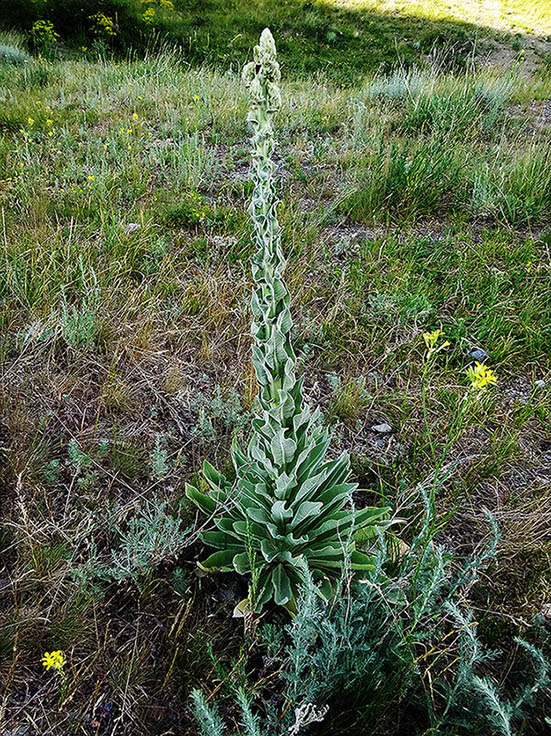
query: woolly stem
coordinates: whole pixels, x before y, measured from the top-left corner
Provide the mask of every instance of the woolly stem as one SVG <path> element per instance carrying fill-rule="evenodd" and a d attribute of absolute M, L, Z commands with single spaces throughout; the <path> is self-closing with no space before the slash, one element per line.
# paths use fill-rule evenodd
<path fill-rule="evenodd" d="M 302 409 L 302 382 L 296 379 L 296 358 L 290 338 L 292 323 L 289 292 L 283 278 L 286 263 L 281 246 L 281 230 L 277 216 L 278 201 L 274 188 L 274 175 L 276 167 L 272 160 L 274 141 L 272 118 L 280 106 L 280 74 L 273 37 L 269 30 L 265 29 L 254 52 L 254 60 L 244 68 L 243 77 L 250 91 L 251 103 L 248 119 L 252 128 L 252 176 L 254 187 L 249 210 L 253 223 L 256 252 L 252 260 L 252 271 L 254 286 L 251 303 L 253 317 L 251 330 L 255 343 L 251 354 L 258 383 L 260 407 L 279 420 L 281 427 L 291 427 L 293 416 Z"/>

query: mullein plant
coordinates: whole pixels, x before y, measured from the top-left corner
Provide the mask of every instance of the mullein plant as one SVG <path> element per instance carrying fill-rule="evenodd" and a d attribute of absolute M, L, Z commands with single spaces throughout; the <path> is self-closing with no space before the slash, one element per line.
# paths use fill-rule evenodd
<path fill-rule="evenodd" d="M 311 411 L 303 396 L 303 379 L 296 376 L 297 360 L 291 341 L 290 295 L 282 276 L 286 265 L 281 245 L 281 230 L 277 218 L 277 200 L 274 189 L 275 164 L 272 160 L 274 141 L 272 118 L 281 105 L 279 84 L 280 74 L 273 37 L 266 28 L 254 50 L 254 61 L 244 66 L 243 77 L 251 99 L 248 121 L 252 128 L 252 176 L 254 187 L 249 210 L 253 223 L 256 252 L 252 260 L 253 291 L 251 304 L 253 345 L 252 358 L 258 384 L 258 414 L 252 421 L 252 429 L 247 451 L 243 452 L 235 440 L 230 451 L 237 479 L 232 483 L 209 463 L 204 462 L 203 473 L 211 492 L 204 493 L 188 484 L 186 494 L 203 512 L 211 516 L 216 529 L 202 532 L 202 542 L 217 549 L 200 566 L 207 570 L 235 571 L 251 577 L 248 600 L 242 602 L 241 610 L 259 611 L 270 600 L 294 613 L 298 590 L 308 569 L 316 582 L 320 595 L 328 599 L 345 563 L 355 570 L 373 570 L 373 557 L 355 548 L 360 541 L 365 544 L 376 534 L 377 526 L 383 524 L 387 509 L 373 507 L 354 510 L 351 495 L 358 485 L 350 482 L 350 459 L 345 452 L 336 460 L 325 460 L 330 440 L 329 431 L 321 426 L 320 408 Z"/>

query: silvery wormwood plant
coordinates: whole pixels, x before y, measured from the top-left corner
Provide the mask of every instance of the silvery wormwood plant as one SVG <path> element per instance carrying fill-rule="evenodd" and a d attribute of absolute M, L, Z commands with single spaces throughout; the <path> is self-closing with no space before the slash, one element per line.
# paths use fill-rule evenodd
<path fill-rule="evenodd" d="M 332 592 L 332 580 L 339 576 L 346 557 L 353 570 L 371 570 L 373 565 L 372 557 L 356 549 L 357 541 L 370 539 L 388 510 L 380 508 L 353 509 L 351 495 L 357 484 L 349 483 L 350 461 L 346 452 L 335 460 L 325 460 L 330 439 L 328 430 L 320 426 L 320 408 L 312 412 L 304 402 L 302 380 L 296 377 L 297 360 L 291 343 L 290 296 L 283 279 L 285 265 L 276 210 L 278 202 L 274 192 L 274 164 L 271 158 L 274 144 L 272 117 L 280 107 L 279 72 L 274 41 L 270 31 L 265 29 L 254 51 L 254 61 L 244 67 L 243 77 L 250 93 L 251 102 L 248 120 L 252 127 L 253 191 L 249 212 L 252 218 L 257 249 L 252 261 L 254 285 L 252 297 L 252 358 L 258 383 L 259 414 L 252 421 L 252 431 L 246 454 L 234 440 L 231 455 L 237 478 L 232 484 L 208 462 L 204 462 L 203 473 L 211 492 L 203 493 L 193 486 L 186 486 L 187 496 L 204 512 L 212 517 L 216 530 L 202 532 L 203 543 L 218 549 L 200 567 L 251 575 L 252 582 L 246 608 L 258 611 L 271 599 L 293 611 L 298 589 L 304 578 L 307 564 L 322 596 L 329 598 Z"/>

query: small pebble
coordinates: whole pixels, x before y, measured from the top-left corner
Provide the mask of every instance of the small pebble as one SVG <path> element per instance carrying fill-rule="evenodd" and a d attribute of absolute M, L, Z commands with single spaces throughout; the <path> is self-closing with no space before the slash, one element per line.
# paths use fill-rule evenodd
<path fill-rule="evenodd" d="M 140 229 L 141 225 L 139 223 L 129 222 L 125 227 L 125 232 L 128 236 L 129 235 Z"/>
<path fill-rule="evenodd" d="M 391 426 L 386 423 L 382 423 L 377 425 L 373 425 L 371 428 L 372 431 L 380 433 L 389 433 L 393 431 Z"/>
<path fill-rule="evenodd" d="M 490 355 L 486 351 L 481 348 L 474 348 L 470 353 L 470 357 L 474 360 L 482 363 L 488 359 Z"/>
<path fill-rule="evenodd" d="M 535 381 L 534 385 L 536 388 L 543 389 L 547 386 L 546 385 L 545 381 L 540 379 Z"/>

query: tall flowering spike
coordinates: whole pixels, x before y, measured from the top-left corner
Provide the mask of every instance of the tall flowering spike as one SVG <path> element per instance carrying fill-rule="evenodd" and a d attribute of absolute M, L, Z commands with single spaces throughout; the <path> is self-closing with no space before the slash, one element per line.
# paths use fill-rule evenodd
<path fill-rule="evenodd" d="M 274 176 L 276 167 L 272 160 L 274 141 L 272 118 L 281 105 L 279 85 L 280 73 L 273 36 L 266 28 L 261 36 L 259 45 L 254 49 L 254 61 L 244 66 L 243 77 L 250 93 L 251 103 L 248 120 L 252 128 L 252 175 L 254 187 L 249 210 L 254 226 L 254 236 L 257 249 L 252 262 L 252 273 L 255 285 L 252 297 L 252 332 L 255 342 L 252 356 L 259 387 L 259 399 L 261 407 L 266 410 L 280 408 L 279 417 L 283 426 L 290 426 L 294 413 L 300 410 L 302 404 L 301 383 L 296 380 L 296 357 L 289 337 L 292 325 L 289 293 L 282 277 L 286 263 L 281 247 L 281 230 L 277 217 L 277 200 L 274 189 Z"/>
<path fill-rule="evenodd" d="M 250 93 L 251 105 L 248 119 L 252 127 L 252 173 L 254 188 L 249 211 L 253 222 L 256 251 L 252 260 L 253 289 L 252 300 L 253 363 L 258 381 L 260 412 L 252 422 L 251 435 L 246 454 L 234 443 L 231 454 L 236 480 L 232 484 L 206 461 L 202 472 L 211 492 L 204 493 L 191 486 L 186 487 L 187 496 L 205 513 L 212 517 L 215 529 L 201 533 L 202 542 L 218 549 L 201 564 L 204 569 L 233 570 L 252 577 L 249 605 L 258 611 L 271 600 L 292 610 L 307 567 L 320 587 L 320 594 L 330 597 L 333 582 L 346 558 L 353 569 L 372 570 L 372 558 L 356 549 L 355 533 L 380 522 L 387 509 L 365 508 L 357 512 L 350 508 L 351 494 L 357 485 L 349 482 L 350 464 L 347 453 L 331 461 L 325 459 L 329 441 L 328 431 L 319 425 L 320 410 L 311 411 L 303 402 L 301 379 L 296 379 L 296 357 L 289 337 L 292 325 L 289 293 L 283 279 L 285 261 L 281 247 L 281 230 L 277 218 L 277 200 L 274 190 L 275 165 L 272 160 L 274 141 L 272 118 L 280 106 L 280 75 L 274 42 L 270 31 L 265 29 L 254 52 L 254 61 L 244 68 L 244 78 Z"/>

